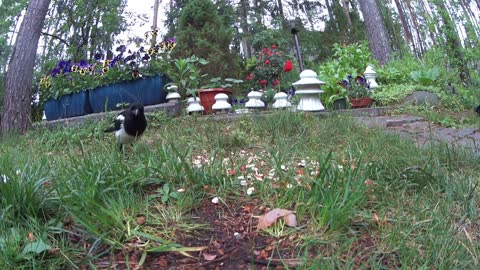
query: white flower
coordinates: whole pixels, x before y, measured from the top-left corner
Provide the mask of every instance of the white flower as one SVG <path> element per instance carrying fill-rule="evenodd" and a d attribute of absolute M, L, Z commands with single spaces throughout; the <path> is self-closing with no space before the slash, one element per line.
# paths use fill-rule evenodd
<path fill-rule="evenodd" d="M 182 189 L 178 189 L 177 192 L 182 193 L 186 191 L 184 188 L 180 188 Z"/>
<path fill-rule="evenodd" d="M 21 173 L 20 169 L 16 169 L 16 174 L 18 175 L 22 174 Z"/>
<path fill-rule="evenodd" d="M 240 183 L 241 186 L 246 186 L 247 185 L 247 181 L 245 180 L 241 180 Z"/>
<path fill-rule="evenodd" d="M 285 186 L 289 189 L 291 189 L 293 187 L 292 184 L 288 184 Z"/>
<path fill-rule="evenodd" d="M 247 195 L 250 195 L 254 192 L 255 188 L 253 187 L 251 187 L 247 189 Z"/>
<path fill-rule="evenodd" d="M 217 197 L 215 197 L 210 201 L 214 204 L 218 204 L 219 202 L 219 198 Z"/>

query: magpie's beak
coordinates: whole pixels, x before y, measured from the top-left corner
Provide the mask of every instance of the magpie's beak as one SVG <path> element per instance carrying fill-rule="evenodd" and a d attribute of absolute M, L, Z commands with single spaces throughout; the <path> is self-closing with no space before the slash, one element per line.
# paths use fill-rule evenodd
<path fill-rule="evenodd" d="M 133 111 L 134 115 L 137 116 L 138 116 L 139 111 L 140 110 L 136 109 L 134 110 Z"/>

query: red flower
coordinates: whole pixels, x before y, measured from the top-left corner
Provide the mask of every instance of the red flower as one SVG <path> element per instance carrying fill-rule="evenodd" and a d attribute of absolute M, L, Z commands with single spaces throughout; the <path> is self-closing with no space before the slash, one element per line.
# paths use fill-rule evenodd
<path fill-rule="evenodd" d="M 276 45 L 274 43 L 271 47 L 272 49 L 276 49 Z"/>
<path fill-rule="evenodd" d="M 254 75 L 255 74 L 251 73 L 246 77 L 246 81 L 247 79 L 249 81 L 253 79 Z"/>
<path fill-rule="evenodd" d="M 291 61 L 289 60 L 288 59 L 285 63 L 283 70 L 284 72 L 288 72 L 292 70 L 293 70 L 293 65 Z"/>
<path fill-rule="evenodd" d="M 268 65 L 270 62 L 271 61 L 267 59 L 267 61 L 266 59 L 264 63 Z"/>
<path fill-rule="evenodd" d="M 278 52 L 274 53 L 278 56 L 280 55 L 280 52 L 276 51 Z"/>
<path fill-rule="evenodd" d="M 277 79 L 273 81 L 272 84 L 274 86 L 278 85 L 279 83 L 280 85 L 280 81 Z"/>
<path fill-rule="evenodd" d="M 258 82 L 262 85 L 266 85 L 267 83 L 267 81 L 263 79 Z"/>

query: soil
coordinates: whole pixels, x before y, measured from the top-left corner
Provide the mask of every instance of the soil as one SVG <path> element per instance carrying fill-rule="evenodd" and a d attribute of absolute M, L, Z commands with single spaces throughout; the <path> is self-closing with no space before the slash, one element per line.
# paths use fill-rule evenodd
<path fill-rule="evenodd" d="M 142 254 L 138 251 L 120 251 L 116 254 L 114 259 L 110 256 L 101 258 L 96 264 L 98 269 L 128 269 L 126 262 L 130 261 L 130 269 L 175 269 L 181 270 L 188 269 L 219 269 L 226 270 L 247 269 L 251 270 L 276 269 L 294 269 L 301 263 L 301 259 L 295 257 L 296 251 L 295 243 L 291 241 L 291 237 L 276 238 L 266 233 L 259 233 L 256 227 L 259 219 L 254 217 L 261 215 L 267 210 L 260 207 L 255 208 L 256 202 L 244 203 L 238 201 L 214 204 L 209 200 L 204 200 L 199 208 L 192 213 L 192 219 L 206 226 L 195 234 L 183 235 L 177 235 L 176 243 L 186 247 L 206 247 L 201 252 L 187 252 L 193 257 L 188 257 L 176 252 L 169 252 L 149 253 L 142 268 L 136 268 Z"/>

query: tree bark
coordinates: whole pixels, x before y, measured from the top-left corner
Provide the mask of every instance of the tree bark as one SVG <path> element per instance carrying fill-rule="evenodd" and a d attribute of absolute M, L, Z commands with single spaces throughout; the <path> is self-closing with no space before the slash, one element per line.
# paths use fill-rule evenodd
<path fill-rule="evenodd" d="M 158 19 L 158 15 L 159 3 L 160 0 L 154 0 L 154 11 L 153 16 L 152 29 L 153 31 L 157 30 Z M 156 39 L 157 35 L 154 35 L 152 38 L 152 45 L 153 47 L 156 43 Z"/>
<path fill-rule="evenodd" d="M 360 8 L 362 12 L 364 19 L 366 29 L 369 42 L 369 46 L 374 56 L 379 62 L 382 65 L 386 63 L 390 58 L 391 50 L 387 31 L 381 16 L 379 9 L 375 0 L 359 0 Z"/>
<path fill-rule="evenodd" d="M 26 132 L 30 126 L 31 122 L 30 120 L 32 96 L 32 87 L 34 63 L 39 39 L 47 12 L 51 0 L 31 0 L 28 5 L 24 18 L 20 27 L 15 46 L 14 46 L 6 77 L 5 90 L 5 95 L 3 105 L 3 111 L 1 125 L 1 132 L 4 134 L 8 132 Z"/>
<path fill-rule="evenodd" d="M 399 0 L 395 0 L 395 4 L 397 8 L 401 24 L 405 34 L 405 39 L 407 44 L 412 44 L 415 52 L 415 43 L 412 37 L 412 36 L 409 25 L 405 16 L 405 14 L 404 9 L 402 4 Z"/>
<path fill-rule="evenodd" d="M 352 21 L 351 21 L 349 8 L 347 3 L 346 0 L 341 0 L 344 13 L 347 19 L 348 27 L 349 25 L 349 30 L 351 29 L 352 25 Z"/>
<path fill-rule="evenodd" d="M 447 8 L 442 0 L 437 0 L 432 2 L 436 5 L 436 7 L 443 24 L 442 29 L 445 36 L 446 45 L 446 51 L 450 58 L 451 64 L 458 69 L 460 79 L 466 84 L 469 85 L 471 84 L 471 80 L 469 71 L 467 67 L 466 60 L 462 51 L 462 45 L 457 31 L 455 25 L 455 23 L 448 12 Z"/>

